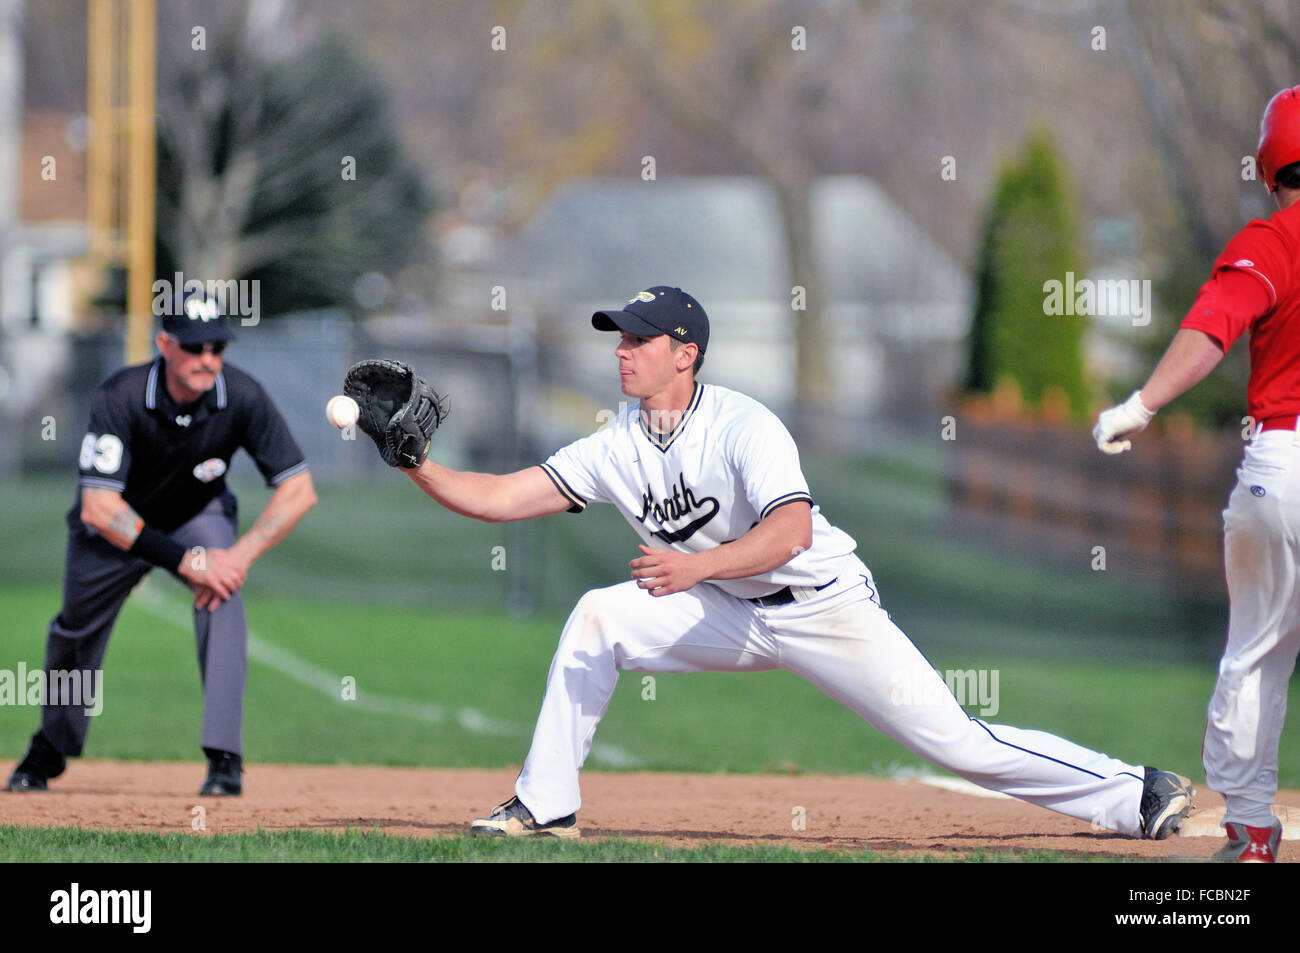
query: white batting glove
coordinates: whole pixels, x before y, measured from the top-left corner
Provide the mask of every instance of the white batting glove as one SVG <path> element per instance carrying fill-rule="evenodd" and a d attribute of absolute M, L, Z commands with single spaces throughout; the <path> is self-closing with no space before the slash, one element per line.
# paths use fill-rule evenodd
<path fill-rule="evenodd" d="M 1139 396 L 1140 391 L 1135 391 L 1125 402 L 1100 413 L 1097 423 L 1093 430 L 1093 436 L 1100 450 L 1108 454 L 1118 454 L 1131 448 L 1131 441 L 1116 439 L 1123 436 L 1137 433 L 1145 429 L 1156 413 L 1144 405 Z"/>

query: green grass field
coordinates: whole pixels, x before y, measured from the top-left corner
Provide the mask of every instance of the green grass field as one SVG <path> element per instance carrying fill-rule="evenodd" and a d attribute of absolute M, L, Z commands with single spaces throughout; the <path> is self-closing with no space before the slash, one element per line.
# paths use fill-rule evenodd
<path fill-rule="evenodd" d="M 389 836 L 375 831 L 351 830 L 341 834 L 300 831 L 205 836 L 101 832 L 67 828 L 39 829 L 0 826 L 0 862 L 149 863 L 165 858 L 169 862 L 286 862 L 290 863 L 445 862 L 463 863 L 540 862 L 696 863 L 701 862 L 783 863 L 944 862 L 1003 863 L 1050 862 L 1081 859 L 1050 851 L 973 851 L 949 858 L 935 855 L 899 855 L 868 851 L 816 850 L 761 845 L 738 847 L 707 843 L 699 847 L 675 847 L 653 841 L 604 838 L 597 841 L 512 840 L 465 836 L 422 839 Z M 1120 858 L 1098 856 L 1081 858 L 1088 862 L 1123 862 Z"/>
<path fill-rule="evenodd" d="M 610 507 L 537 522 L 527 536 L 445 514 L 396 477 L 390 486 L 322 487 L 322 502 L 292 537 L 255 567 L 245 591 L 254 640 L 246 709 L 246 757 L 250 761 L 502 768 L 522 762 L 565 611 L 587 587 L 619 581 L 635 540 Z M 1211 644 L 1222 641 L 1222 621 L 1213 611 L 1199 617 L 1161 593 L 1084 567 L 1068 571 L 952 539 L 945 533 L 941 487 L 925 461 L 919 464 L 825 464 L 814 470 L 813 491 L 829 517 L 855 535 L 893 616 L 939 669 L 997 669 L 1000 710 L 986 720 L 1052 731 L 1123 759 L 1161 765 L 1203 781 L 1198 757 L 1205 708 L 1214 677 Z M 624 675 L 598 736 L 591 767 L 677 771 L 887 773 L 926 764 L 793 675 L 658 675 L 653 700 L 643 700 L 641 675 Z M 198 760 L 199 688 L 185 592 L 158 572 L 126 605 L 104 665 L 105 711 L 94 722 L 86 754 L 99 758 Z M 10 498 L 22 502 L 0 515 L 0 580 L 0 670 L 40 666 L 46 626 L 58 607 L 63 535 L 60 519 L 71 498 L 71 482 L 10 485 Z M 210 859 L 317 859 L 340 843 L 339 859 L 411 859 L 408 845 L 380 845 L 383 835 L 364 833 L 339 842 L 294 835 L 260 853 L 271 835 L 210 837 Z M 146 837 L 0 830 L 0 857 L 144 859 L 168 846 Z M 18 706 L 0 716 L 0 753 L 17 758 L 37 723 L 38 711 Z M 438 859 L 523 859 L 506 848 L 471 848 L 454 840 L 437 846 Z M 596 859 L 681 859 L 672 850 L 625 844 Z M 536 612 L 521 615 L 504 609 L 520 578 L 530 578 Z M 264 488 L 241 491 L 245 527 L 267 498 Z M 1300 762 L 1282 759 L 1281 785 L 1300 786 Z M 1283 738 L 1283 752 L 1297 751 L 1300 732 L 1294 715 Z M 355 678 L 357 702 L 341 700 L 343 678 Z M 492 569 L 495 546 L 505 546 L 507 570 Z"/>
<path fill-rule="evenodd" d="M 249 761 L 501 768 L 522 762 L 560 622 L 559 618 L 516 619 L 505 613 L 343 605 L 263 596 L 249 607 L 254 644 L 246 710 L 246 748 Z M 598 744 L 617 747 L 630 761 L 593 754 L 593 766 L 682 771 L 792 771 L 882 773 L 926 764 L 793 675 L 779 672 L 743 675 L 709 673 L 656 677 L 654 700 L 642 700 L 642 675 L 624 674 L 598 736 Z M 1069 662 L 993 657 L 986 651 L 963 656 L 947 651 L 930 655 L 937 668 L 997 668 L 1000 710 L 987 720 L 1054 731 L 1122 758 L 1161 763 L 1193 776 L 1198 774 L 1200 727 L 1214 674 L 1201 666 L 1077 660 Z M 105 709 L 93 724 L 88 752 L 96 756 L 148 760 L 195 760 L 200 706 L 197 674 L 183 593 L 170 580 L 157 579 L 128 603 L 115 632 L 104 674 Z M 43 630 L 58 591 L 46 588 L 1 589 L 7 623 L 0 645 L 4 667 L 40 666 Z M 0 726 L 0 749 L 19 754 L 36 723 L 35 709 L 12 709 Z M 467 728 L 455 714 L 470 708 L 494 722 L 492 732 Z M 359 702 L 342 700 L 342 678 L 355 678 Z M 399 703 L 398 711 L 372 711 L 374 697 Z M 1295 764 L 1286 764 L 1282 784 L 1300 782 Z"/>

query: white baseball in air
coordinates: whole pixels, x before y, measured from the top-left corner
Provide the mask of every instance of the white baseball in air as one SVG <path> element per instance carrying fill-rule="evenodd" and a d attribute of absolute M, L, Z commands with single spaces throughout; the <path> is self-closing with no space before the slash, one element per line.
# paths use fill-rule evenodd
<path fill-rule="evenodd" d="M 354 425 L 359 418 L 359 406 L 351 397 L 344 395 L 336 395 L 329 400 L 326 407 L 326 417 L 335 427 L 342 429 Z"/>

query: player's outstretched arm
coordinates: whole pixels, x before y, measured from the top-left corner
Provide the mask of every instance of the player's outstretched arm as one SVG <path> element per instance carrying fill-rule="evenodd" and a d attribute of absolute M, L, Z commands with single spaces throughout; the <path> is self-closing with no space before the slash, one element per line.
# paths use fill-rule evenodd
<path fill-rule="evenodd" d="M 418 468 L 403 470 L 427 495 L 444 507 L 459 514 L 487 522 L 499 522 L 528 519 L 563 512 L 573 506 L 540 467 L 533 467 L 503 475 L 456 471 L 426 459 Z"/>
<path fill-rule="evenodd" d="M 793 502 L 776 509 L 739 539 L 695 554 L 640 546 L 642 556 L 630 562 L 631 574 L 640 587 L 658 596 L 684 591 L 705 580 L 742 578 L 768 572 L 781 566 L 812 545 L 811 505 L 805 502 Z"/>
<path fill-rule="evenodd" d="M 1224 357 L 1220 344 L 1211 336 L 1199 330 L 1180 329 L 1174 336 L 1164 355 L 1146 383 L 1139 392 L 1142 403 L 1154 413 L 1208 376 Z"/>
<path fill-rule="evenodd" d="M 1132 443 L 1125 437 L 1142 432 L 1157 411 L 1205 378 L 1220 362 L 1232 343 L 1274 305 L 1271 286 L 1263 276 L 1234 269 L 1219 270 L 1203 287 L 1162 358 L 1145 385 L 1123 403 L 1102 412 L 1093 431 L 1094 438 L 1102 452 L 1114 454 L 1130 449 Z"/>
<path fill-rule="evenodd" d="M 1142 389 L 1133 393 L 1125 402 L 1101 412 L 1092 434 L 1102 452 L 1114 454 L 1130 449 L 1131 441 L 1125 438 L 1143 431 L 1159 409 L 1205 378 L 1223 358 L 1223 352 L 1217 340 L 1203 331 L 1185 328 L 1178 331 L 1155 370 Z"/>

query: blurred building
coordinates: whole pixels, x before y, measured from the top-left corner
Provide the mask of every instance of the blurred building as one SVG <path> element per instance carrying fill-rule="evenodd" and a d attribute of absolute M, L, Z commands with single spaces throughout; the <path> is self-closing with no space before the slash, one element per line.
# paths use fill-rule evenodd
<path fill-rule="evenodd" d="M 699 299 L 711 316 L 711 341 L 701 378 L 746 392 L 782 413 L 795 400 L 795 314 L 783 226 L 775 190 L 760 177 L 706 176 L 657 180 L 597 179 L 577 181 L 560 190 L 521 231 L 505 256 L 512 309 L 523 306 L 537 327 L 544 383 L 601 401 L 617 394 L 611 337 L 592 334 L 588 318 L 594 310 L 620 303 L 642 288 L 658 284 L 678 285 Z M 959 378 L 970 314 L 971 282 L 963 268 L 868 178 L 837 175 L 816 181 L 811 197 L 815 240 L 829 297 L 825 310 L 838 398 L 846 418 L 905 421 L 938 405 Z M 558 408 L 576 428 L 594 429 L 589 405 L 578 399 Z"/>
<path fill-rule="evenodd" d="M 0 438 L 0 474 L 13 469 L 25 450 L 41 450 L 41 421 L 54 421 L 57 429 L 70 417 L 68 400 L 62 386 L 75 358 L 70 332 L 78 327 L 77 314 L 93 292 L 84 263 L 88 243 L 85 225 L 85 116 L 80 111 L 49 106 L 36 93 L 45 87 L 41 75 L 32 76 L 24 54 L 25 4 L 20 0 L 0 0 Z M 54 445 L 48 427 L 46 445 Z"/>

